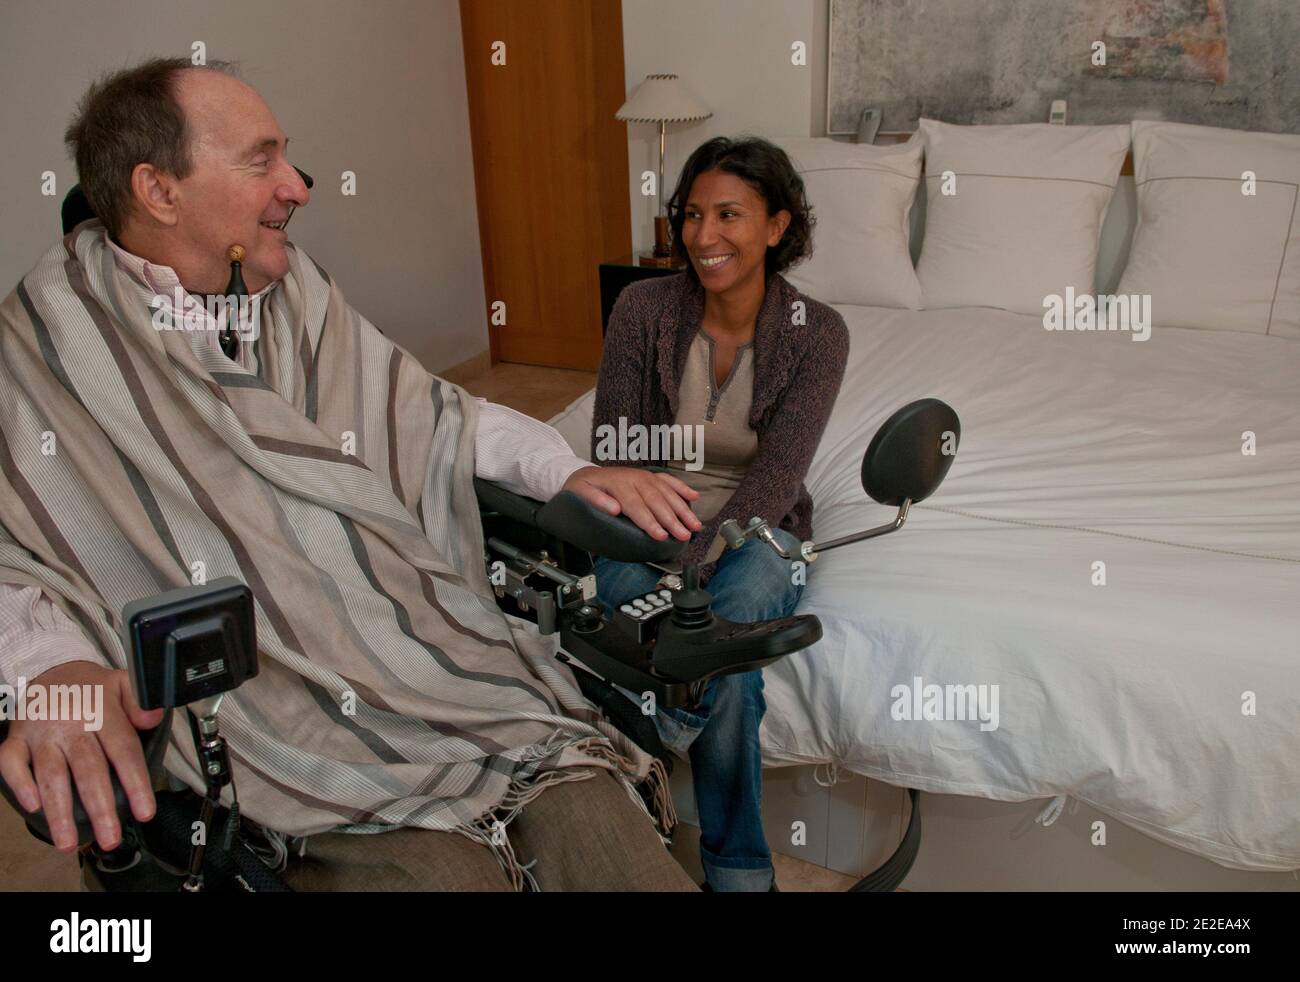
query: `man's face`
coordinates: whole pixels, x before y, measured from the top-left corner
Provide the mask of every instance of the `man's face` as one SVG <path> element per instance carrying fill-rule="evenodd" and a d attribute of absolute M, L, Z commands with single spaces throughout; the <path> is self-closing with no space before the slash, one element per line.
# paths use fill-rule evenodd
<path fill-rule="evenodd" d="M 177 99 L 185 114 L 190 133 L 193 170 L 175 186 L 178 221 L 172 231 L 177 237 L 176 246 L 207 293 L 223 290 L 229 277 L 227 250 L 235 243 L 244 246 L 243 274 L 246 286 L 253 294 L 287 273 L 286 232 L 269 226 L 286 221 L 292 208 L 308 204 L 309 191 L 285 156 L 287 140 L 266 104 L 253 89 L 236 79 L 214 71 L 184 71 L 177 87 Z"/>

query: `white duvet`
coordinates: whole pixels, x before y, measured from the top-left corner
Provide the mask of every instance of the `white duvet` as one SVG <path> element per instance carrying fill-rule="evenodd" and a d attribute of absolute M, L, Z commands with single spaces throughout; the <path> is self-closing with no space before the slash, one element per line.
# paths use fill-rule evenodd
<path fill-rule="evenodd" d="M 917 397 L 938 396 L 958 410 L 963 428 L 960 450 L 944 485 L 894 534 L 827 553 L 812 566 L 801 610 L 822 618 L 822 642 L 765 670 L 768 709 L 762 733 L 766 764 L 832 762 L 891 784 L 1009 801 L 1069 794 L 1159 839 L 1233 867 L 1300 869 L 1300 342 L 1249 334 L 1154 328 L 1149 340 L 1135 343 L 1128 334 L 1054 333 L 1037 318 L 986 309 L 911 311 L 841 306 L 853 340 L 846 378 L 807 480 L 815 505 L 815 536 L 822 540 L 885 522 L 893 513 L 867 499 L 858 482 L 861 456 L 876 427 L 895 409 Z M 996 719 L 895 719 L 920 705 L 929 686 L 976 685 L 996 700 Z M 554 421 L 577 452 L 587 453 L 591 412 L 590 393 Z"/>

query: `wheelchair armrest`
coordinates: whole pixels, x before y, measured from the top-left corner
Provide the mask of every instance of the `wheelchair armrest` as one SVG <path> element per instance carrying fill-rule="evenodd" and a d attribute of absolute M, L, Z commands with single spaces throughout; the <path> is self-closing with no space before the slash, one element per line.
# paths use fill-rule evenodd
<path fill-rule="evenodd" d="M 571 491 L 564 491 L 545 503 L 513 493 L 500 486 L 476 477 L 473 481 L 481 509 L 494 511 L 550 534 L 587 552 L 613 560 L 628 562 L 671 562 L 680 554 L 686 543 L 671 537 L 663 541 L 654 540 L 624 516 L 613 516 L 601 511 Z"/>
<path fill-rule="evenodd" d="M 163 762 L 172 723 L 172 710 L 168 709 L 159 725 L 151 731 L 139 731 L 151 784 L 157 785 L 163 772 Z M 54 845 L 43 810 L 30 814 L 20 805 L 7 783 L 0 777 L 0 796 L 7 800 L 23 818 L 33 836 Z M 83 845 L 95 841 L 94 830 L 80 798 L 74 781 L 72 785 L 72 810 L 79 843 Z M 126 793 L 110 764 L 110 775 L 115 804 L 121 828 L 127 829 L 134 820 Z M 9 721 L 0 721 L 0 744 L 8 737 Z"/>

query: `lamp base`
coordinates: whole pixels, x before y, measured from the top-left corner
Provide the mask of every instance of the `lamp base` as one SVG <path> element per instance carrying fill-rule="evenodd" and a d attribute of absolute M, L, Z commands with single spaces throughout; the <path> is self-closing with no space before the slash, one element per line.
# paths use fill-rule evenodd
<path fill-rule="evenodd" d="M 679 264 L 674 260 L 672 256 L 660 256 L 656 255 L 652 252 L 645 252 L 638 255 L 638 265 L 643 266 L 663 268 L 685 268 L 685 264 Z"/>
<path fill-rule="evenodd" d="M 655 237 L 655 243 L 652 252 L 640 254 L 638 265 L 667 268 L 677 268 L 680 264 L 674 259 L 669 243 L 670 230 L 667 216 L 662 214 L 654 217 Z"/>

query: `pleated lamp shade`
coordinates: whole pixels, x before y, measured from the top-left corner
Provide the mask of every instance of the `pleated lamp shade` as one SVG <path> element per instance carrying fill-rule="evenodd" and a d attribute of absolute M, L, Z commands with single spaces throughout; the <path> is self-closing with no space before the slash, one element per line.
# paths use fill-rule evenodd
<path fill-rule="evenodd" d="M 713 112 L 674 74 L 652 74 L 640 83 L 625 103 L 615 115 L 618 120 L 633 122 L 680 122 L 702 120 L 710 117 Z"/>

